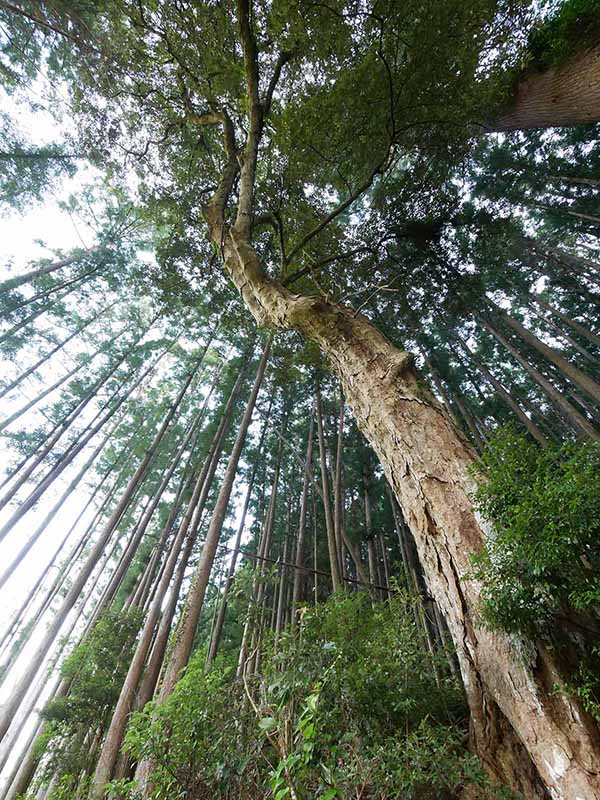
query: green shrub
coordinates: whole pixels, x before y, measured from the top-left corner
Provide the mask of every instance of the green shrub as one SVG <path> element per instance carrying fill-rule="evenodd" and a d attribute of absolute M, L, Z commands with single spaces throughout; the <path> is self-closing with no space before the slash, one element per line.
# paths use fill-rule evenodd
<path fill-rule="evenodd" d="M 492 440 L 482 460 L 485 477 L 477 492 L 476 503 L 482 514 L 494 523 L 494 535 L 487 544 L 487 550 L 476 559 L 476 574 L 483 582 L 482 607 L 485 618 L 493 625 L 512 631 L 537 631 L 547 629 L 566 613 L 591 609 L 600 604 L 600 446 L 595 443 L 570 443 L 543 449 L 511 429 L 503 429 Z"/>
<path fill-rule="evenodd" d="M 483 457 L 481 469 L 485 476 L 476 495 L 477 506 L 484 516 L 493 522 L 494 530 L 485 550 L 474 559 L 476 577 L 482 582 L 481 609 L 483 618 L 490 627 L 545 637 L 561 654 L 562 681 L 556 689 L 578 697 L 587 711 L 600 721 L 600 651 L 598 645 L 600 589 L 600 444 L 575 442 L 543 449 L 508 427 L 496 434 Z"/>
<path fill-rule="evenodd" d="M 134 759 L 149 758 L 154 763 L 152 779 L 155 798 L 241 798 L 294 798 L 300 800 L 362 796 L 377 800 L 449 797 L 466 782 L 487 786 L 478 762 L 466 749 L 468 714 L 462 688 L 451 679 L 444 656 L 430 657 L 414 622 L 413 601 L 403 595 L 373 608 L 370 599 L 362 594 L 334 598 L 315 608 L 305 609 L 298 627 L 266 642 L 259 675 L 244 683 L 234 680 L 233 658 L 221 659 L 208 674 L 204 673 L 202 654 L 195 656 L 171 697 L 161 706 L 151 706 L 134 718 L 125 745 Z M 131 784 L 115 785 L 114 795 L 132 792 Z"/>

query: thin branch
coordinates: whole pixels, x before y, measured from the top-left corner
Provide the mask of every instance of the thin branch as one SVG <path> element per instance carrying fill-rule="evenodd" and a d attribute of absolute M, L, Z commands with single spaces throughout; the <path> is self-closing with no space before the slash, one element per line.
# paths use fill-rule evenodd
<path fill-rule="evenodd" d="M 301 240 L 292 250 L 287 257 L 287 263 L 290 263 L 294 256 L 298 254 L 311 240 L 325 229 L 327 225 L 343 212 L 371 186 L 376 176 L 382 172 L 388 159 L 386 155 L 386 159 L 377 165 L 371 172 L 368 178 L 361 184 L 342 202 L 325 217 L 310 231 Z"/>

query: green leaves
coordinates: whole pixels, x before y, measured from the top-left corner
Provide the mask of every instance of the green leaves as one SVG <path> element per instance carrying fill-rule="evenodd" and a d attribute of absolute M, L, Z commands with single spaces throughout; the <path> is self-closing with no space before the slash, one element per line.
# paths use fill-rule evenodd
<path fill-rule="evenodd" d="M 269 733 L 277 728 L 277 721 L 272 717 L 265 717 L 260 719 L 258 724 L 260 729 L 266 733 Z"/>

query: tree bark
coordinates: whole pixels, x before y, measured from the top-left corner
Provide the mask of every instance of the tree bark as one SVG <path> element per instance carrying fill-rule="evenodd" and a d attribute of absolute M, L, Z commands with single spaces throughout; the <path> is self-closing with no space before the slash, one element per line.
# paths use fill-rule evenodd
<path fill-rule="evenodd" d="M 334 520 L 332 512 L 326 459 L 326 455 L 322 415 L 322 408 L 320 388 L 317 381 L 315 392 L 317 425 L 319 448 L 322 489 L 322 497 L 325 517 L 331 576 L 333 593 L 337 592 L 341 585 L 337 544 L 335 535 Z"/>
<path fill-rule="evenodd" d="M 561 65 L 525 76 L 518 84 L 515 95 L 510 105 L 488 129 L 492 131 L 505 131 L 552 127 L 570 126 L 600 122 L 600 45 L 596 45 L 586 50 L 575 54 Z"/>
<path fill-rule="evenodd" d="M 362 432 L 375 450 L 412 531 L 431 593 L 447 620 L 456 647 L 472 717 L 474 745 L 492 774 L 525 791 L 530 799 L 544 796 L 543 784 L 553 791 L 553 800 L 600 800 L 600 776 L 598 772 L 598 731 L 589 726 L 577 700 L 551 692 L 554 675 L 550 656 L 532 642 L 515 643 L 514 637 L 480 627 L 475 613 L 481 589 L 472 578 L 471 554 L 482 550 L 487 530 L 473 510 L 471 498 L 475 488 L 472 473 L 474 455 L 417 375 L 410 354 L 398 350 L 360 313 L 322 297 L 296 295 L 268 276 L 251 241 L 255 170 L 264 111 L 259 99 L 258 57 L 251 27 L 248 0 L 237 0 L 248 102 L 248 135 L 243 152 L 237 150 L 232 123 L 223 113 L 227 162 L 217 188 L 205 212 L 211 241 L 223 260 L 224 267 L 258 324 L 297 331 L 320 347 L 341 382 L 344 394 Z M 231 228 L 226 223 L 225 211 L 239 171 L 237 214 Z M 329 215 L 317 228 L 325 227 Z"/>
<path fill-rule="evenodd" d="M 363 315 L 319 297 L 296 296 L 265 276 L 253 247 L 235 229 L 227 230 L 213 214 L 212 234 L 223 247 L 225 266 L 259 323 L 297 330 L 320 346 L 342 383 L 345 397 L 354 412 L 358 425 L 374 448 L 413 531 L 432 594 L 446 617 L 458 654 L 472 714 L 475 746 L 492 773 L 517 787 L 525 787 L 530 797 L 541 796 L 539 781 L 523 749 L 523 742 L 544 783 L 562 800 L 573 797 L 600 798 L 600 782 L 594 772 L 599 742 L 586 728 L 572 698 L 552 696 L 542 682 L 534 645 L 528 645 L 532 656 L 527 665 L 509 636 L 479 628 L 474 615 L 480 587 L 468 577 L 472 573 L 470 554 L 481 549 L 485 538 L 482 525 L 473 512 L 470 497 L 475 487 L 470 472 L 474 455 L 414 372 L 411 356 L 394 348 Z"/>

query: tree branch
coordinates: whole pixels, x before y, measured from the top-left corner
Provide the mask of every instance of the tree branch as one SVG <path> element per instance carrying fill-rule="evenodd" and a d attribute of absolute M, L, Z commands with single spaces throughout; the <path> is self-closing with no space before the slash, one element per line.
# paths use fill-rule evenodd
<path fill-rule="evenodd" d="M 343 212 L 371 186 L 376 176 L 381 173 L 387 160 L 387 156 L 384 161 L 378 164 L 372 171 L 367 179 L 361 184 L 342 202 L 325 217 L 310 231 L 301 240 L 292 250 L 287 257 L 286 263 L 290 263 L 294 256 L 298 254 L 308 243 L 312 239 L 323 231 L 327 225 Z"/>

